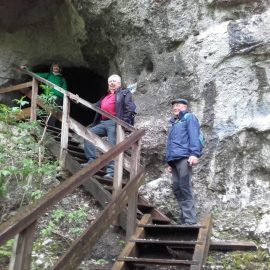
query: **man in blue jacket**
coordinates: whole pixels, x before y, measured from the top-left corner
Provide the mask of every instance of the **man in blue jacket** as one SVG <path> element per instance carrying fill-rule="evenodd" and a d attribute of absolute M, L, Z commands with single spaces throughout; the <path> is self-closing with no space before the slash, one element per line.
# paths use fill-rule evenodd
<path fill-rule="evenodd" d="M 108 90 L 107 95 L 103 97 L 100 101 L 96 103 L 98 107 L 112 115 L 117 117 L 122 120 L 130 124 L 130 120 L 133 116 L 135 112 L 136 107 L 132 99 L 132 95 L 130 91 L 121 87 L 121 77 L 115 74 L 108 77 Z M 115 145 L 116 141 L 116 123 L 112 120 L 105 117 L 97 113 L 91 126 L 90 131 L 102 137 L 107 136 L 110 144 Z M 88 160 L 87 164 L 81 164 L 84 166 L 90 163 L 96 159 L 96 151 L 95 146 L 91 143 L 85 139 L 84 144 L 85 155 Z M 106 174 L 103 178 L 113 179 L 114 171 L 114 162 L 112 161 L 106 166 Z"/>
<path fill-rule="evenodd" d="M 173 116 L 170 120 L 170 126 L 167 144 L 166 159 L 169 166 L 168 170 L 172 173 L 172 185 L 174 194 L 179 204 L 181 210 L 180 219 L 181 223 L 191 225 L 196 224 L 196 215 L 191 181 L 192 171 L 192 167 L 198 163 L 202 150 L 199 139 L 200 129 L 200 125 L 196 116 L 193 114 L 187 111 L 188 101 L 185 99 L 176 99 L 172 101 L 172 112 Z"/>

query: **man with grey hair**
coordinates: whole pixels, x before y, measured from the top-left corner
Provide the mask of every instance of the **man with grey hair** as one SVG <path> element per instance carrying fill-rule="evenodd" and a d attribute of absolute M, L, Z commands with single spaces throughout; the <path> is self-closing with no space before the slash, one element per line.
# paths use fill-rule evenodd
<path fill-rule="evenodd" d="M 172 101 L 172 114 L 173 116 L 170 120 L 170 126 L 167 143 L 166 159 L 169 166 L 169 170 L 172 174 L 172 185 L 174 194 L 179 204 L 181 210 L 180 217 L 180 222 L 183 224 L 187 224 L 191 225 L 196 224 L 196 215 L 191 181 L 192 171 L 192 167 L 197 164 L 202 153 L 202 148 L 199 137 L 200 135 L 200 125 L 196 115 L 187 111 L 188 103 L 187 99 L 176 99 Z"/>
<path fill-rule="evenodd" d="M 96 105 L 108 113 L 128 123 L 132 117 L 135 111 L 136 106 L 133 101 L 131 92 L 121 87 L 121 76 L 114 74 L 108 78 L 108 90 L 107 95 L 100 99 Z M 110 144 L 115 145 L 116 141 L 116 123 L 112 120 L 105 117 L 97 113 L 96 115 L 90 129 L 89 130 L 97 135 L 101 137 L 107 136 Z M 91 143 L 85 139 L 84 144 L 85 155 L 88 160 L 86 164 L 81 164 L 84 166 L 90 163 L 96 159 L 96 151 L 95 146 Z M 112 161 L 106 166 L 106 174 L 103 178 L 112 179 L 114 174 L 114 162 Z"/>

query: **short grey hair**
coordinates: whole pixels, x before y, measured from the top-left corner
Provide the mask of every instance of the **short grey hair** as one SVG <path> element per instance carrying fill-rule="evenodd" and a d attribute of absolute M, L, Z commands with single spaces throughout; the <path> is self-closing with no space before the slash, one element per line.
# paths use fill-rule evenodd
<path fill-rule="evenodd" d="M 115 74 L 111 75 L 108 79 L 108 82 L 112 80 L 114 80 L 121 83 L 121 77 L 119 75 Z"/>

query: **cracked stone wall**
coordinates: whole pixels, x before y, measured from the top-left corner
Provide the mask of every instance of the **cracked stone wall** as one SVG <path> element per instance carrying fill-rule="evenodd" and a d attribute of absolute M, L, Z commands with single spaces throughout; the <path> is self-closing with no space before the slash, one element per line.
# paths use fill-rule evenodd
<path fill-rule="evenodd" d="M 170 191 L 170 177 L 165 171 L 164 154 L 170 99 L 183 96 L 191 101 L 191 109 L 198 115 L 208 140 L 204 155 L 194 173 L 193 181 L 199 216 L 211 210 L 221 231 L 225 224 L 231 224 L 232 235 L 236 234 L 251 235 L 261 238 L 266 246 L 270 239 L 264 237 L 269 234 L 270 172 L 269 168 L 270 106 L 269 88 L 270 64 L 269 52 L 270 46 L 270 16 L 269 1 L 225 0 L 209 1 L 165 1 L 142 0 L 138 1 L 96 1 L 73 1 L 76 7 L 86 23 L 87 32 L 95 34 L 95 39 L 87 43 L 88 52 L 86 54 L 89 63 L 100 56 L 110 62 L 110 71 L 120 73 L 128 84 L 137 82 L 138 86 L 137 91 L 134 95 L 138 106 L 137 127 L 148 129 L 142 145 L 143 158 L 147 171 L 147 180 L 152 181 L 142 189 L 156 204 L 160 204 L 167 212 L 177 215 L 175 202 Z M 102 66 L 97 68 L 102 72 Z M 228 216 L 228 211 L 234 214 Z"/>
<path fill-rule="evenodd" d="M 12 65 L 21 65 L 26 64 L 30 66 L 37 65 L 49 65 L 56 60 L 64 66 L 73 65 L 81 66 L 85 65 L 81 50 L 81 44 L 86 37 L 85 34 L 84 22 L 78 15 L 76 10 L 73 6 L 62 0 L 57 0 L 52 2 L 47 0 L 43 1 L 39 0 L 34 3 L 28 2 L 21 0 L 5 1 L 0 4 L 0 23 L 1 27 L 0 32 L 0 84 L 4 85 L 19 79 L 19 74 L 12 69 Z"/>
<path fill-rule="evenodd" d="M 207 145 L 200 163 L 194 171 L 193 182 L 199 217 L 210 210 L 216 219 L 216 233 L 229 227 L 233 233 L 260 239 L 264 245 L 269 245 L 270 211 L 269 205 L 270 199 L 270 162 L 270 86 L 270 0 L 106 0 L 102 1 L 94 0 L 62 1 L 58 0 L 47 16 L 56 20 L 51 28 L 44 13 L 39 20 L 13 26 L 12 32 L 7 26 L 0 31 L 0 76 L 10 73 L 10 63 L 27 61 L 32 64 L 41 59 L 62 58 L 65 63 L 85 66 L 104 77 L 113 72 L 119 73 L 127 84 L 137 83 L 138 87 L 134 95 L 138 108 L 136 127 L 148 129 L 142 143 L 143 159 L 147 172 L 147 181 L 152 181 L 141 190 L 168 212 L 177 215 L 177 210 L 173 196 L 170 191 L 170 177 L 165 170 L 164 155 L 166 139 L 167 123 L 170 113 L 170 100 L 176 97 L 182 97 L 190 100 L 192 110 L 197 114 L 207 138 Z M 37 31 L 43 29 L 43 22 L 46 30 L 46 38 L 50 40 L 49 46 Z M 54 15 L 62 7 L 59 17 Z M 9 82 L 0 78 L 3 84 Z M 37 1 L 42 6 L 44 1 Z"/>

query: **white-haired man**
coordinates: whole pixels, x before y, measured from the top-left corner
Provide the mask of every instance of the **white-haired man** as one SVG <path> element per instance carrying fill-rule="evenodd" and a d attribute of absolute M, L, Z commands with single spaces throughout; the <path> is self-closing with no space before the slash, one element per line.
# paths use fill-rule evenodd
<path fill-rule="evenodd" d="M 96 105 L 105 111 L 112 115 L 117 117 L 122 120 L 128 123 L 135 111 L 136 107 L 133 101 L 131 92 L 121 87 L 121 76 L 114 74 L 108 78 L 108 90 L 107 95 L 100 99 Z M 90 131 L 101 137 L 107 136 L 110 144 L 115 145 L 116 141 L 116 123 L 112 120 L 105 117 L 97 113 L 96 115 L 90 129 Z M 88 161 L 85 165 L 90 163 L 96 159 L 96 151 L 95 146 L 91 143 L 85 139 L 84 144 L 85 155 Z M 112 161 L 106 166 L 106 174 L 104 177 L 108 179 L 112 179 L 114 174 L 114 162 Z"/>

